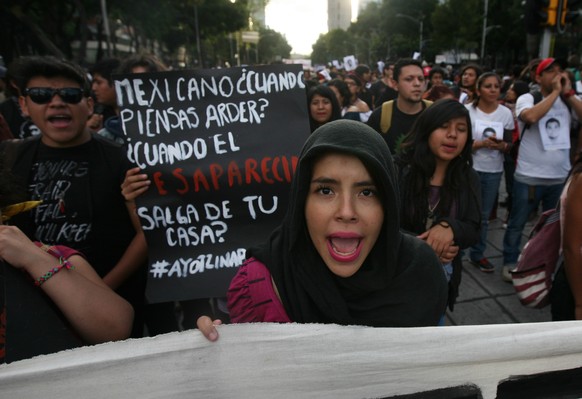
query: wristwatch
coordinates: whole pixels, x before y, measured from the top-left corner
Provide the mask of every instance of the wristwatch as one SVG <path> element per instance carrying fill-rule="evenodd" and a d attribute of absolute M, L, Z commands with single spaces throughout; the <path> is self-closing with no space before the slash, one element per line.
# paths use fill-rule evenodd
<path fill-rule="evenodd" d="M 438 226 L 439 225 L 445 228 L 450 228 L 450 224 L 447 222 L 443 220 L 443 221 L 438 222 Z"/>

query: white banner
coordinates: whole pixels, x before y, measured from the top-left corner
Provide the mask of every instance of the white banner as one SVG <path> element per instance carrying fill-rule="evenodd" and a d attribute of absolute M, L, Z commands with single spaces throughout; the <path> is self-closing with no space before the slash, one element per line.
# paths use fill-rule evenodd
<path fill-rule="evenodd" d="M 481 392 L 483 398 L 495 398 L 499 382 L 512 377 L 582 367 L 582 322 L 563 322 L 422 328 L 372 328 L 352 326 L 283 324 L 244 324 L 219 326 L 219 341 L 211 344 L 197 330 L 81 348 L 0 366 L 0 397 L 5 398 L 138 398 L 142 399 L 155 398 L 365 398 L 412 394 L 420 398 L 425 396 L 419 393 L 460 386 L 471 386 Z M 545 382 L 544 388 L 552 390 L 551 383 Z"/>

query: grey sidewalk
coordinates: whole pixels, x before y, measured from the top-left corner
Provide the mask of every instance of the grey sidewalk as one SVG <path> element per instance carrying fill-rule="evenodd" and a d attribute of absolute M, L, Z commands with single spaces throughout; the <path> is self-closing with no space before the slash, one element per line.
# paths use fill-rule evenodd
<path fill-rule="evenodd" d="M 447 311 L 446 325 L 470 325 L 516 323 L 539 322 L 551 321 L 550 306 L 539 310 L 527 308 L 520 304 L 511 283 L 506 282 L 501 279 L 501 269 L 503 265 L 502 249 L 504 232 L 503 223 L 506 213 L 506 209 L 500 206 L 498 210 L 498 218 L 490 222 L 489 228 L 487 249 L 484 254 L 496 268 L 495 273 L 486 273 L 482 272 L 468 261 L 467 251 L 463 265 L 463 273 L 459 296 L 453 312 Z M 525 226 L 522 247 L 526 241 L 526 236 L 534 225 L 532 220 Z M 505 198 L 504 190 L 500 190 L 500 200 Z"/>

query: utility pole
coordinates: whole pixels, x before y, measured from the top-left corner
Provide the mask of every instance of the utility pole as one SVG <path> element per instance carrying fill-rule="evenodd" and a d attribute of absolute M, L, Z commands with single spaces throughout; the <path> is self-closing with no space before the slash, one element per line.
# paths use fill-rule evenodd
<path fill-rule="evenodd" d="M 108 16 L 106 2 L 106 0 L 102 0 L 100 1 L 101 9 L 102 13 L 103 25 L 105 31 L 107 47 L 107 56 L 110 57 L 112 56 L 111 47 L 112 47 L 111 42 L 111 37 Z"/>
<path fill-rule="evenodd" d="M 396 17 L 405 18 L 410 20 L 414 22 L 419 25 L 419 54 L 422 54 L 423 32 L 423 16 L 422 16 L 418 19 L 408 15 L 400 13 L 396 13 Z"/>
<path fill-rule="evenodd" d="M 485 44 L 487 32 L 487 28 L 488 6 L 488 0 L 484 0 L 484 11 L 482 31 L 481 51 L 480 58 L 482 64 L 485 54 Z"/>

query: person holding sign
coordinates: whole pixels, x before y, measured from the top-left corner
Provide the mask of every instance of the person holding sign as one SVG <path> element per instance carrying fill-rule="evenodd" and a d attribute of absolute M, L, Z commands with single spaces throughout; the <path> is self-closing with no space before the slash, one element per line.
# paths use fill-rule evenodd
<path fill-rule="evenodd" d="M 503 171 L 504 153 L 509 152 L 514 124 L 513 116 L 509 108 L 499 104 L 498 99 L 500 95 L 501 82 L 499 76 L 492 72 L 486 72 L 477 78 L 475 98 L 472 104 L 465 105 L 470 113 L 473 136 L 473 168 L 479 176 L 481 188 L 481 235 L 479 243 L 470 248 L 470 262 L 484 272 L 490 273 L 495 272 L 495 268 L 484 255 L 487 244 L 487 239 L 489 216 L 497 204 L 498 191 Z"/>
<path fill-rule="evenodd" d="M 102 128 L 97 131 L 98 134 L 117 143 L 122 144 L 126 144 L 126 136 L 119 115 L 120 110 L 117 104 L 117 95 L 112 75 L 116 74 L 139 73 L 158 72 L 167 70 L 167 67 L 160 62 L 155 56 L 147 54 L 134 54 L 122 60 L 115 59 L 103 60 L 96 64 L 93 70 L 94 79 L 92 84 L 92 88 L 98 100 L 106 105 L 111 107 L 114 113 L 104 120 Z"/>
<path fill-rule="evenodd" d="M 291 188 L 289 207 L 281 225 L 275 229 L 267 241 L 247 250 L 247 259 L 231 282 L 227 295 L 231 322 L 276 322 L 329 323 L 383 327 L 428 326 L 437 324 L 444 311 L 447 299 L 447 284 L 442 268 L 434 252 L 426 243 L 400 230 L 398 177 L 388 146 L 379 134 L 365 124 L 347 120 L 338 120 L 321 126 L 308 139 L 303 148 Z M 221 323 L 203 315 L 198 321 L 198 328 L 211 340 L 217 340 L 218 334 L 215 325 Z"/>

